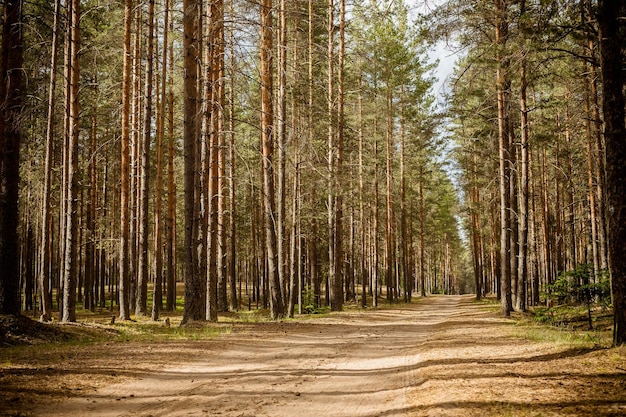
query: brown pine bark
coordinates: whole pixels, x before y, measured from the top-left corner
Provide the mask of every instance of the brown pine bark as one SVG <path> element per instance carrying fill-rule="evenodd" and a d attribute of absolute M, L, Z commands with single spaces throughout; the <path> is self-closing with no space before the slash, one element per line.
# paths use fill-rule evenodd
<path fill-rule="evenodd" d="M 495 11 L 496 15 L 495 30 L 495 42 L 498 49 L 497 54 L 496 86 L 498 113 L 499 166 L 500 192 L 500 235 L 501 295 L 501 311 L 503 315 L 509 316 L 512 310 L 511 283 L 510 240 L 510 211 L 509 158 L 510 154 L 509 109 L 509 95 L 510 83 L 507 73 L 509 65 L 508 60 L 505 56 L 504 50 L 508 35 L 508 0 L 495 0 Z"/>
<path fill-rule="evenodd" d="M 145 316 L 147 311 L 148 262 L 149 230 L 150 153 L 152 134 L 153 96 L 154 68 L 154 0 L 148 0 L 148 25 L 145 76 L 144 83 L 144 99 L 140 172 L 140 200 L 138 228 L 138 255 L 137 293 L 135 309 L 136 316 Z"/>
<path fill-rule="evenodd" d="M 48 96 L 48 112 L 46 132 L 46 150 L 44 166 L 44 184 L 42 194 L 42 216 L 41 235 L 40 256 L 39 283 L 41 294 L 41 321 L 47 322 L 51 320 L 52 316 L 52 301 L 50 289 L 51 271 L 51 247 L 53 243 L 53 237 L 51 232 L 51 211 L 50 202 L 52 167 L 52 154 L 54 150 L 54 125 L 56 98 L 56 71 L 58 56 L 57 52 L 58 48 L 58 33 L 60 25 L 60 0 L 55 0 L 54 7 L 54 15 L 51 45 L 52 43 L 51 55 L 50 74 Z"/>
<path fill-rule="evenodd" d="M 393 117 L 393 98 L 391 82 L 387 79 L 386 110 L 386 154 L 385 203 L 385 218 L 386 222 L 385 233 L 385 256 L 386 260 L 385 279 L 387 290 L 387 299 L 389 303 L 396 299 L 395 272 L 395 260 L 396 262 L 394 224 L 395 220 L 393 206 L 393 139 L 394 122 Z"/>
<path fill-rule="evenodd" d="M 166 221 L 167 225 L 166 234 L 166 259 L 167 264 L 166 287 L 167 292 L 166 297 L 166 311 L 175 311 L 176 307 L 176 259 L 175 255 L 176 239 L 176 191 L 174 173 L 174 103 L 173 80 L 173 43 L 171 40 L 166 46 L 169 50 L 169 66 L 168 111 L 168 151 L 167 174 L 167 214 Z M 173 19 L 170 19 L 168 33 L 173 32 Z"/>
<path fill-rule="evenodd" d="M 345 298 L 345 294 L 343 288 L 343 282 L 348 280 L 346 268 L 343 267 L 344 252 L 349 252 L 344 249 L 343 202 L 343 189 L 345 181 L 342 174 L 344 170 L 344 164 L 343 160 L 345 133 L 345 50 L 346 4 L 344 0 L 340 0 L 339 45 L 338 67 L 337 104 L 337 134 L 335 170 L 336 174 L 336 203 L 335 230 L 336 274 L 335 285 L 334 289 L 336 310 L 339 311 L 343 309 L 343 302 Z"/>
<path fill-rule="evenodd" d="M 236 193 L 235 170 L 236 166 L 235 143 L 235 66 L 235 53 L 230 53 L 230 69 L 229 88 L 230 92 L 229 111 L 229 155 L 228 159 L 229 163 L 229 239 L 228 257 L 229 261 L 228 274 L 230 280 L 230 308 L 232 312 L 238 310 L 240 302 L 237 298 L 237 273 L 236 234 L 236 214 L 237 207 L 235 203 Z M 231 52 L 235 46 L 234 35 L 235 29 L 234 22 L 231 22 L 229 33 L 229 41 Z M 230 5 L 231 16 L 234 16 L 234 1 L 231 0 Z M 241 290 L 238 295 L 242 297 Z"/>
<path fill-rule="evenodd" d="M 129 261 L 130 235 L 130 209 L 129 205 L 130 193 L 130 110 L 131 70 L 131 35 L 133 4 L 132 0 L 126 0 L 124 10 L 124 54 L 122 84 L 121 157 L 121 184 L 120 207 L 120 229 L 119 280 L 119 319 L 130 320 L 130 265 Z"/>
<path fill-rule="evenodd" d="M 328 23 L 327 27 L 328 39 L 328 57 L 327 99 L 328 147 L 328 234 L 329 268 L 328 278 L 330 307 L 332 311 L 341 311 L 343 307 L 343 289 L 341 265 L 342 251 L 341 210 L 341 200 L 339 196 L 339 180 L 340 152 L 339 141 L 336 135 L 334 123 L 335 119 L 335 62 L 334 42 L 335 24 L 335 7 L 334 0 L 328 0 Z"/>
<path fill-rule="evenodd" d="M 261 91 L 261 151 L 262 163 L 264 220 L 266 244 L 267 272 L 270 295 L 270 315 L 272 319 L 281 319 L 285 314 L 285 309 L 278 269 L 279 269 L 277 251 L 277 246 L 274 170 L 273 166 L 274 144 L 273 132 L 274 128 L 274 114 L 272 100 L 273 89 L 272 70 L 273 23 L 272 0 L 262 0 L 260 9 L 261 19 L 261 57 L 260 61 Z"/>
<path fill-rule="evenodd" d="M 373 185 L 374 191 L 373 214 L 372 241 L 372 250 L 373 254 L 372 259 L 371 276 L 372 305 L 377 308 L 378 304 L 378 300 L 380 279 L 379 268 L 379 214 L 379 188 L 378 173 L 379 169 L 378 158 L 378 145 L 377 118 L 374 122 L 373 134 L 374 138 L 374 152 L 373 156 L 375 163 L 374 162 Z"/>
<path fill-rule="evenodd" d="M 520 201 L 518 219 L 519 224 L 518 231 L 519 250 L 518 253 L 518 270 L 512 272 L 517 274 L 517 289 L 516 310 L 526 311 L 528 272 L 528 231 L 529 215 L 528 211 L 529 201 L 529 128 L 527 100 L 527 82 L 526 75 L 527 67 L 525 57 L 520 68 L 520 134 Z"/>
<path fill-rule="evenodd" d="M 598 239 L 598 222 L 596 198 L 596 190 L 595 181 L 598 180 L 595 174 L 595 160 L 593 152 L 593 130 L 591 124 L 591 87 L 589 77 L 584 77 L 584 106 L 587 117 L 585 117 L 586 145 L 587 173 L 588 197 L 588 205 L 591 234 L 591 241 L 593 270 L 594 278 L 597 279 L 600 271 L 600 259 Z M 587 73 L 588 65 L 584 64 L 585 73 Z"/>
<path fill-rule="evenodd" d="M 97 274 L 96 269 L 96 247 L 97 225 L 96 217 L 97 215 L 97 200 L 98 178 L 96 159 L 98 120 L 98 101 L 93 104 L 92 115 L 90 149 L 91 158 L 89 164 L 89 198 L 87 204 L 86 234 L 84 272 L 84 308 L 95 312 L 95 291 L 94 286 Z M 95 81 L 97 84 L 97 77 Z"/>
<path fill-rule="evenodd" d="M 425 218 L 424 195 L 424 190 L 423 186 L 424 180 L 424 170 L 422 165 L 420 167 L 418 190 L 419 194 L 419 226 L 420 248 L 420 253 L 419 257 L 420 261 L 420 295 L 424 298 L 426 295 L 426 276 L 425 243 Z"/>
<path fill-rule="evenodd" d="M 165 0 L 163 7 L 163 50 L 162 54 L 160 96 L 158 108 L 157 127 L 157 154 L 155 208 L 154 232 L 155 276 L 153 294 L 153 300 L 151 318 L 155 321 L 159 319 L 160 311 L 162 310 L 163 282 L 163 189 L 164 150 L 166 107 L 167 96 L 166 89 L 167 85 L 169 22 L 169 0 Z"/>
<path fill-rule="evenodd" d="M 137 276 L 139 269 L 139 233 L 140 189 L 140 179 L 141 129 L 141 64 L 142 60 L 141 53 L 142 43 L 143 7 L 136 7 L 133 11 L 134 26 L 131 30 L 134 36 L 132 55 L 132 74 L 130 126 L 130 195 L 129 203 L 130 207 L 129 256 L 129 271 L 130 275 L 129 300 L 132 309 L 136 305 L 137 291 Z"/>
<path fill-rule="evenodd" d="M 67 81 L 66 105 L 69 109 L 67 123 L 68 148 L 67 153 L 68 172 L 67 183 L 68 191 L 66 196 L 67 200 L 65 206 L 65 250 L 63 268 L 63 305 L 61 321 L 66 322 L 76 322 L 76 289 L 78 278 L 78 182 L 78 161 L 79 113 L 79 78 L 80 64 L 79 60 L 80 40 L 80 0 L 73 0 L 67 4 L 68 26 L 66 42 L 70 42 L 68 50 L 69 74 Z"/>
<path fill-rule="evenodd" d="M 225 141 L 226 137 L 225 128 L 225 65 L 224 4 L 223 0 L 217 0 L 215 4 L 215 13 L 212 17 L 215 26 L 214 30 L 215 58 L 213 81 L 215 98 L 213 101 L 215 105 L 213 115 L 216 119 L 215 132 L 216 147 L 212 151 L 217 151 L 217 158 L 213 158 L 217 165 L 217 205 L 216 210 L 217 220 L 217 277 L 219 285 L 219 306 L 221 311 L 228 311 L 228 297 L 227 290 L 228 282 L 227 278 L 226 223 L 226 198 L 225 194 L 226 182 L 226 146 Z"/>
<path fill-rule="evenodd" d="M 409 254 L 408 245 L 409 237 L 407 217 L 406 196 L 406 165 L 405 161 L 406 153 L 406 123 L 405 118 L 401 114 L 400 139 L 400 230 L 400 262 L 402 281 L 402 285 L 404 289 L 404 302 L 410 302 L 412 294 L 412 281 L 409 275 Z M 404 87 L 402 92 L 404 96 Z M 404 107 L 401 112 L 404 113 Z"/>
<path fill-rule="evenodd" d="M 626 146 L 625 101 L 623 92 L 625 81 L 623 70 L 625 61 L 624 52 L 626 23 L 626 0 L 598 0 L 598 16 L 603 84 L 603 112 L 605 125 L 606 161 L 606 194 L 609 217 L 608 232 L 610 266 L 614 312 L 613 342 L 616 346 L 626 343 Z"/>
<path fill-rule="evenodd" d="M 358 125 L 359 179 L 359 212 L 360 234 L 360 252 L 361 290 L 361 307 L 364 308 L 367 306 L 367 291 L 368 277 L 366 263 L 366 238 L 365 215 L 364 192 L 364 137 L 363 98 L 363 89 L 362 76 L 359 76 L 358 95 Z M 362 64 L 359 60 L 359 69 Z M 361 74 L 360 69 L 357 73 Z"/>
<path fill-rule="evenodd" d="M 286 170 L 287 124 L 287 30 L 286 7 L 286 0 L 280 0 L 278 8 L 278 59 L 277 114 L 276 121 L 277 125 L 276 129 L 278 153 L 277 176 L 277 221 L 276 219 L 277 231 L 278 271 L 281 284 L 281 289 L 285 298 L 289 298 L 287 278 L 286 277 L 286 264 L 287 260 L 285 231 L 286 227 Z"/>
<path fill-rule="evenodd" d="M 183 44 L 185 56 L 183 61 L 184 73 L 184 130 L 183 134 L 184 154 L 184 217 L 185 229 L 184 233 L 185 267 L 184 275 L 185 291 L 183 325 L 190 321 L 205 320 L 205 277 L 201 276 L 198 265 L 198 257 L 196 240 L 198 224 L 196 191 L 197 171 L 196 157 L 199 150 L 196 145 L 198 129 L 197 117 L 199 92 L 198 86 L 199 28 L 198 22 L 199 10 L 199 0 L 183 0 L 183 27 L 184 35 Z"/>
<path fill-rule="evenodd" d="M 20 130 L 20 118 L 22 109 L 23 79 L 22 65 L 23 60 L 22 12 L 23 0 L 6 0 L 4 4 L 4 9 L 0 63 L 0 129 L 0 192 L 0 314 L 20 315 L 19 283 L 18 212 L 19 158 L 21 137 Z"/>

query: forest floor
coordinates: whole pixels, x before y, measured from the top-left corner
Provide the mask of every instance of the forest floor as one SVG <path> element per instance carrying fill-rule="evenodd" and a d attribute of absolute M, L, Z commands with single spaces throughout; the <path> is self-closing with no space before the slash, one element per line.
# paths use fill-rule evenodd
<path fill-rule="evenodd" d="M 583 338 L 550 337 L 523 320 L 499 318 L 495 307 L 475 302 L 471 296 L 431 296 L 411 304 L 329 314 L 321 317 L 275 322 L 240 322 L 221 323 L 181 338 L 169 340 L 118 337 L 106 342 L 0 348 L 0 415 L 25 416 L 294 416 L 611 416 L 626 415 L 626 348 L 608 348 Z M 94 326 L 76 325 L 70 329 L 81 331 Z"/>

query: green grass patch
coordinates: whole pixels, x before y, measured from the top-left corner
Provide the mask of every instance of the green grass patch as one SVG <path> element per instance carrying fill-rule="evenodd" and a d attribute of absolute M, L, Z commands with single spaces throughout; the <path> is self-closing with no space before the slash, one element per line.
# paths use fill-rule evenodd
<path fill-rule="evenodd" d="M 540 306 L 529 309 L 528 313 L 520 314 L 517 319 L 514 332 L 516 336 L 535 341 L 587 348 L 610 347 L 612 342 L 612 317 L 609 311 L 602 307 L 596 307 L 592 309 L 592 318 L 593 328 L 589 329 L 588 312 L 587 305 L 563 305 L 549 308 Z"/>
<path fill-rule="evenodd" d="M 148 341 L 152 342 L 180 340 L 206 340 L 214 338 L 224 334 L 230 334 L 233 326 L 208 323 L 193 324 L 184 326 L 174 325 L 166 326 L 161 322 L 119 322 L 121 323 L 112 325 L 119 333 L 118 340 L 122 342 L 141 342 Z"/>

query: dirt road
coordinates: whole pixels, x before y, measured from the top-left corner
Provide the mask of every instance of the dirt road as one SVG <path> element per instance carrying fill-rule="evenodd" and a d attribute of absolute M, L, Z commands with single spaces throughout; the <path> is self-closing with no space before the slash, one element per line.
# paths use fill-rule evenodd
<path fill-rule="evenodd" d="M 273 416 L 305 417 L 338 416 L 473 416 L 498 415 L 530 416 L 565 415 L 626 415 L 626 372 L 622 371 L 623 357 L 610 364 L 596 351 L 574 349 L 512 338 L 511 322 L 496 317 L 466 296 L 454 297 L 428 297 L 409 307 L 337 315 L 309 321 L 239 325 L 229 334 L 207 341 L 178 342 L 154 348 L 145 355 L 169 355 L 168 365 L 151 372 L 140 372 L 121 383 L 105 387 L 62 402 L 40 407 L 35 414 L 44 416 Z M 126 366 L 121 356 L 117 369 Z M 115 371 L 116 366 L 110 364 L 106 371 Z"/>

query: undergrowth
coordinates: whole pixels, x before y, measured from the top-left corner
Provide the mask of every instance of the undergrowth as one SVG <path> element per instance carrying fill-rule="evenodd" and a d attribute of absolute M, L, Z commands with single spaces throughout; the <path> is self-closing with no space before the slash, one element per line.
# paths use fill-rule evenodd
<path fill-rule="evenodd" d="M 512 312 L 511 319 L 513 336 L 535 341 L 554 343 L 587 348 L 604 347 L 612 346 L 612 312 L 603 302 L 598 304 L 592 304 L 590 310 L 587 305 L 572 304 L 558 305 L 553 307 L 537 306 L 529 307 L 526 312 Z M 477 301 L 486 308 L 496 313 L 500 310 L 500 302 L 492 297 Z M 593 327 L 589 329 L 589 310 L 591 313 Z"/>

